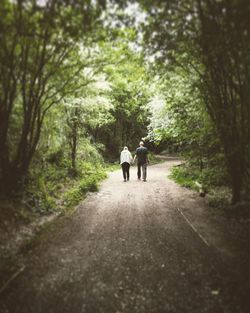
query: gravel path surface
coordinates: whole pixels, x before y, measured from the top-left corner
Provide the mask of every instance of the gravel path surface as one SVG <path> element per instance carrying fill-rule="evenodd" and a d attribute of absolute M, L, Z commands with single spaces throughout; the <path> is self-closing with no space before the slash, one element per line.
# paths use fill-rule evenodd
<path fill-rule="evenodd" d="M 63 219 L 48 229 L 37 245 L 24 253 L 23 262 L 24 269 L 10 284 L 0 296 L 0 312 L 19 313 L 85 313 L 132 313 L 197 312 L 226 313 L 249 312 L 247 300 L 249 293 L 249 268 L 234 244 L 233 235 L 226 231 L 228 224 L 222 217 L 214 218 L 206 206 L 204 199 L 200 199 L 196 193 L 178 186 L 167 178 L 170 167 L 179 163 L 178 159 L 170 159 L 166 162 L 148 167 L 148 182 L 136 181 L 136 169 L 132 168 L 130 182 L 122 182 L 121 170 L 111 173 L 109 178 L 103 183 L 98 193 L 90 194 L 72 217 Z"/>

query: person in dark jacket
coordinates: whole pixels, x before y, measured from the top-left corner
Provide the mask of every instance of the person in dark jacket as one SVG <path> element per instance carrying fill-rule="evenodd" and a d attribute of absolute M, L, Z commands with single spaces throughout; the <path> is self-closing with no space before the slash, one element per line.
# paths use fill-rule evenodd
<path fill-rule="evenodd" d="M 148 150 L 145 146 L 144 148 L 144 143 L 142 140 L 139 144 L 139 146 L 136 150 L 136 153 L 134 157 L 134 162 L 137 158 L 137 168 L 138 166 L 137 176 L 139 181 L 141 178 L 141 172 L 144 183 L 146 181 L 147 175 L 147 166 L 149 162 L 148 159 Z"/>

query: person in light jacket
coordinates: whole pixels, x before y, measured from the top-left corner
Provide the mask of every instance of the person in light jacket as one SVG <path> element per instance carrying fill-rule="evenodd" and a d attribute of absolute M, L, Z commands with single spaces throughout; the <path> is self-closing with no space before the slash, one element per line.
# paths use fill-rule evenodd
<path fill-rule="evenodd" d="M 124 182 L 129 181 L 130 176 L 129 173 L 130 168 L 130 164 L 133 160 L 132 156 L 129 150 L 128 151 L 128 147 L 125 146 L 121 152 L 120 157 L 120 162 L 122 169 L 123 174 Z"/>

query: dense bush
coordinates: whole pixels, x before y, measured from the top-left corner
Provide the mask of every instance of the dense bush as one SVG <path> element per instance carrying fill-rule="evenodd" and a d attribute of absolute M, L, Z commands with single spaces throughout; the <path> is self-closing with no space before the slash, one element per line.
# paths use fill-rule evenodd
<path fill-rule="evenodd" d="M 197 188 L 195 182 L 201 183 L 204 188 L 208 192 L 214 188 L 221 186 L 225 186 L 228 178 L 226 172 L 221 169 L 215 168 L 217 167 L 211 168 L 206 168 L 201 171 L 198 167 L 192 166 L 187 163 L 178 166 L 174 166 L 171 172 L 170 178 L 174 179 L 177 183 L 185 187 L 195 189 Z"/>
<path fill-rule="evenodd" d="M 183 166 L 175 166 L 177 167 L 173 167 L 173 168 L 170 175 L 168 176 L 171 178 L 180 185 L 185 187 L 194 189 L 195 187 L 195 180 L 197 180 L 199 176 L 197 173 L 197 171 L 190 171 L 187 167 Z"/>
<path fill-rule="evenodd" d="M 98 190 L 99 182 L 106 177 L 106 173 L 104 169 L 99 166 L 98 168 L 95 163 L 91 168 L 89 163 L 88 165 L 88 170 L 89 170 L 87 174 L 85 173 L 84 177 L 81 178 L 81 180 L 77 181 L 74 187 L 68 190 L 65 194 L 63 198 L 64 203 L 66 207 L 69 207 L 75 205 L 81 201 L 85 196 L 88 191 L 93 192 L 97 191 Z"/>
<path fill-rule="evenodd" d="M 216 208 L 225 209 L 230 206 L 231 193 L 227 183 L 228 179 L 227 172 L 221 168 L 220 169 L 215 167 L 210 168 L 206 168 L 201 171 L 198 167 L 191 166 L 187 163 L 177 166 L 173 167 L 170 175 L 168 176 L 180 185 L 184 187 L 190 188 L 197 191 L 201 191 L 200 190 L 196 183 L 197 182 L 202 185 L 202 189 L 207 195 L 207 201 L 210 206 Z"/>
<path fill-rule="evenodd" d="M 20 193 L 24 203 L 35 212 L 46 213 L 53 211 L 62 211 L 66 207 L 68 208 L 80 202 L 88 191 L 96 191 L 101 180 L 106 177 L 106 165 L 96 145 L 92 144 L 86 139 L 85 139 L 77 156 L 77 164 L 76 171 L 73 176 L 70 159 L 68 157 L 68 151 L 69 150 L 57 147 L 57 149 L 50 149 L 42 158 L 39 152 L 37 154 L 33 162 L 30 173 L 26 181 L 24 191 Z"/>

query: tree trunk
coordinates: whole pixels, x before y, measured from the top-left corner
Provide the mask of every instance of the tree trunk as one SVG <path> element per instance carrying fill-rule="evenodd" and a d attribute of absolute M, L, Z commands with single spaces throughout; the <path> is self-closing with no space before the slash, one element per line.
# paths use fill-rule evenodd
<path fill-rule="evenodd" d="M 229 171 L 232 181 L 232 204 L 235 204 L 241 201 L 242 190 L 243 184 L 243 170 L 244 166 L 243 165 L 243 161 L 240 155 L 236 155 L 230 158 Z"/>
<path fill-rule="evenodd" d="M 73 136 L 72 140 L 71 151 L 71 163 L 73 171 L 76 172 L 76 153 L 77 143 L 76 136 Z"/>
<path fill-rule="evenodd" d="M 71 155 L 71 164 L 73 172 L 73 175 L 76 175 L 77 170 L 76 167 L 76 159 L 78 138 L 77 139 L 78 133 L 78 119 L 77 121 L 78 115 L 78 108 L 75 108 L 74 117 L 71 123 L 71 137 L 70 141 Z"/>
<path fill-rule="evenodd" d="M 243 186 L 244 175 L 243 174 L 246 168 L 245 166 L 244 155 L 241 149 L 241 146 L 239 140 L 236 140 L 236 136 L 235 139 L 231 138 L 231 141 L 224 140 L 225 154 L 225 155 L 227 163 L 228 171 L 231 178 L 232 196 L 232 201 L 231 199 L 232 204 L 235 204 L 241 201 L 242 192 Z"/>
<path fill-rule="evenodd" d="M 233 205 L 240 202 L 241 200 L 241 186 L 242 186 L 241 182 L 239 182 L 236 178 L 233 182 L 232 187 L 232 198 L 231 202 Z"/>

